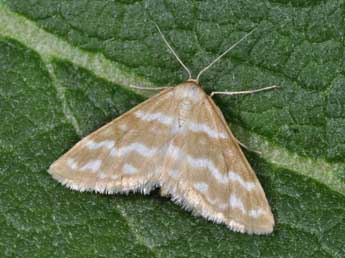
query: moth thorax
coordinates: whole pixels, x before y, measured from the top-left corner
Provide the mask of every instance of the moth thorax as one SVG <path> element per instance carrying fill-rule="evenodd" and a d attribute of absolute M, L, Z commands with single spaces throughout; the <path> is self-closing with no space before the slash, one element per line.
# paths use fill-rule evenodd
<path fill-rule="evenodd" d="M 178 110 L 178 121 L 179 127 L 182 127 L 189 116 L 190 118 L 190 113 L 192 109 L 192 106 L 193 104 L 191 100 L 187 98 L 185 98 L 179 103 Z"/>
<path fill-rule="evenodd" d="M 195 103 L 201 100 L 202 98 L 202 91 L 197 84 L 189 82 L 185 82 L 177 86 L 175 93 L 177 98 L 179 98 L 182 102 L 184 99 L 188 99 L 194 102 Z"/>

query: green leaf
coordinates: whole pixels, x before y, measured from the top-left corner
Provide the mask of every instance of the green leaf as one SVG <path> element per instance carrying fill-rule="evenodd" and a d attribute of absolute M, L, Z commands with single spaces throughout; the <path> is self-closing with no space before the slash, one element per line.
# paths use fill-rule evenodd
<path fill-rule="evenodd" d="M 345 257 L 345 233 L 345 129 L 344 22 L 343 1 L 273 1 L 269 2 L 255 1 L 129 1 L 38 1 L 0 0 L 0 221 L 1 225 L 0 244 L 0 257 L 309 257 Z M 46 171 L 50 164 L 82 137 L 144 100 L 143 92 L 133 92 L 128 85 L 145 86 L 173 85 L 185 79 L 185 73 L 171 54 L 167 51 L 152 22 L 158 23 L 177 52 L 195 74 L 225 49 L 254 27 L 258 28 L 256 32 L 224 58 L 201 78 L 201 83 L 208 92 L 215 90 L 232 90 L 258 88 L 275 84 L 280 86 L 280 90 L 249 96 L 223 96 L 215 98 L 236 136 L 252 149 L 261 151 L 261 155 L 245 152 L 265 190 L 277 222 L 274 233 L 267 236 L 252 236 L 231 232 L 223 225 L 217 225 L 192 215 L 155 192 L 148 196 L 131 194 L 127 196 L 118 195 L 108 196 L 90 193 L 78 193 L 65 188 L 53 180 Z"/>

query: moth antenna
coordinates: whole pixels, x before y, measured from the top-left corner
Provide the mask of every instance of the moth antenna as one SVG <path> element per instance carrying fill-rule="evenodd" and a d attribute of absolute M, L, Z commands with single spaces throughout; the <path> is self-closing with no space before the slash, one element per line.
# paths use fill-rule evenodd
<path fill-rule="evenodd" d="M 166 39 L 164 35 L 161 31 L 158 25 L 155 22 L 155 25 L 160 35 L 167 46 L 172 53 L 181 65 L 187 72 L 189 77 L 188 80 L 192 79 L 192 76 L 190 70 L 188 68 L 182 61 L 174 50 L 171 46 Z"/>
<path fill-rule="evenodd" d="M 229 52 L 234 48 L 241 42 L 254 32 L 257 28 L 254 28 L 253 30 L 248 33 L 238 41 L 234 44 L 231 46 L 215 59 L 208 65 L 200 71 L 198 75 L 197 76 L 196 80 L 199 81 L 199 79 L 202 73 L 204 73 L 206 71 L 218 61 Z"/>

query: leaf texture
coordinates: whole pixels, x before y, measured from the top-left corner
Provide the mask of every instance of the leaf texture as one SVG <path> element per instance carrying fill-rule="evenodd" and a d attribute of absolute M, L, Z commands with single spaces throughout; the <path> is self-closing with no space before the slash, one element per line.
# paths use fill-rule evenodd
<path fill-rule="evenodd" d="M 0 5 L 0 193 L 1 224 L 0 253 L 3 257 L 253 257 L 345 257 L 344 242 L 345 193 L 344 186 L 345 126 L 344 48 L 342 41 L 344 33 L 343 1 L 311 2 L 291 1 L 289 5 L 281 1 L 266 2 L 256 1 L 172 1 L 62 1 L 3 1 Z M 73 192 L 54 182 L 46 172 L 49 165 L 81 138 L 146 99 L 142 92 L 136 93 L 129 89 L 129 85 L 173 85 L 183 80 L 185 75 L 161 41 L 151 21 L 158 23 L 181 57 L 194 72 L 199 70 L 230 44 L 252 28 L 258 26 L 259 32 L 238 47 L 202 78 L 201 83 L 207 91 L 249 89 L 277 84 L 282 87 L 278 94 L 215 98 L 231 127 L 238 126 L 250 136 L 238 137 L 244 142 L 250 138 L 249 146 L 263 152 L 262 156 L 245 152 L 265 190 L 277 223 L 274 233 L 269 236 L 249 236 L 230 232 L 225 226 L 213 224 L 190 214 L 157 193 L 150 195 L 109 196 Z"/>

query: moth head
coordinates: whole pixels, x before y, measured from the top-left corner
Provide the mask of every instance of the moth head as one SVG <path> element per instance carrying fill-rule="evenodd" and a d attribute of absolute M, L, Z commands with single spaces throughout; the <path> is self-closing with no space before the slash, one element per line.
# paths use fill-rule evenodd
<path fill-rule="evenodd" d="M 200 85 L 198 80 L 189 78 L 189 79 L 186 80 L 186 83 L 189 83 L 193 85 L 193 84 L 197 86 L 201 86 Z"/>
<path fill-rule="evenodd" d="M 175 96 L 179 98 L 181 101 L 180 105 L 185 106 L 180 109 L 185 111 L 186 107 L 186 106 L 190 106 L 198 102 L 202 101 L 205 97 L 205 93 L 198 82 L 194 79 L 188 79 L 187 81 L 183 82 L 176 86 L 175 87 Z"/>

